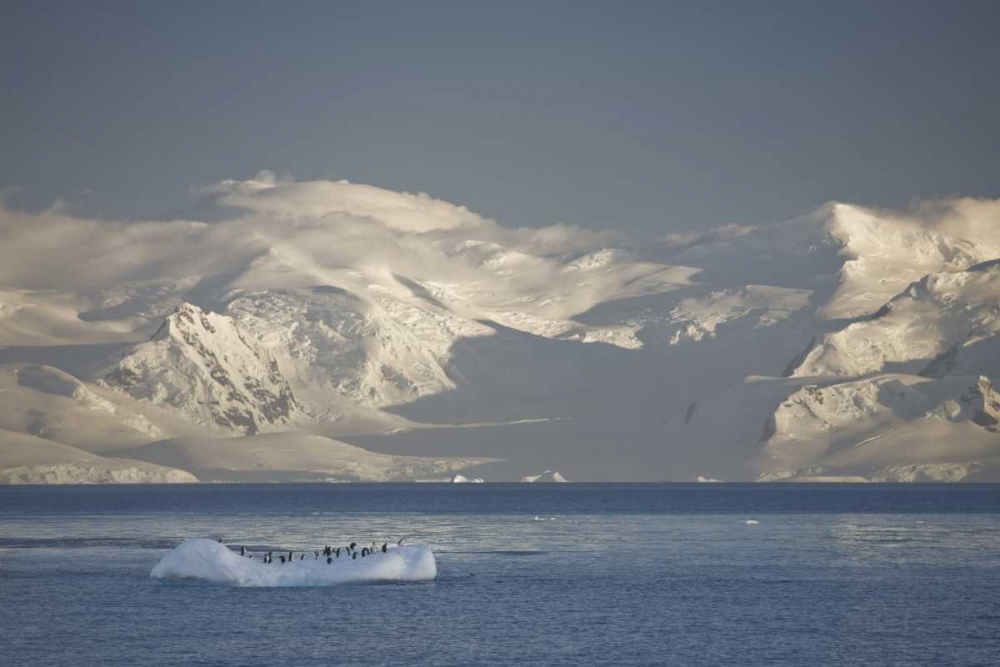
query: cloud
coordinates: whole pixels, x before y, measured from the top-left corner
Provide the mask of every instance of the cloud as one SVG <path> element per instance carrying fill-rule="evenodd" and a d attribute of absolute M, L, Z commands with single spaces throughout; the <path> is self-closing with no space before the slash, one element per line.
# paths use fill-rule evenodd
<path fill-rule="evenodd" d="M 707 232 L 668 235 L 649 247 L 637 248 L 620 232 L 586 230 L 568 225 L 511 229 L 469 209 L 421 193 L 413 194 L 343 181 L 296 182 L 265 171 L 248 180 L 226 180 L 200 190 L 209 206 L 229 211 L 221 220 L 203 207 L 188 220 L 119 222 L 82 218 L 60 203 L 36 215 L 7 207 L 0 196 L 0 285 L 22 289 L 85 290 L 112 289 L 122 284 L 162 281 L 188 282 L 214 276 L 216 283 L 251 284 L 238 278 L 253 266 L 270 265 L 271 271 L 288 270 L 303 280 L 337 282 L 347 274 L 374 277 L 396 273 L 422 280 L 488 285 L 518 291 L 545 289 L 575 258 L 613 247 L 628 251 L 614 256 L 627 263 L 640 256 L 656 263 L 668 262 L 690 249 L 743 239 L 756 240 L 766 255 L 786 235 L 817 234 L 839 205 L 827 205 L 799 220 L 781 224 L 783 232 L 772 226 L 727 225 Z M 904 213 L 855 208 L 908 227 L 975 241 L 993 237 L 1000 220 L 1000 201 L 953 199 L 919 203 Z M 590 284 L 595 293 L 607 293 L 616 279 L 613 275 L 600 285 Z M 746 252 L 743 241 L 731 251 Z"/>
<path fill-rule="evenodd" d="M 71 208 L 59 203 L 40 213 L 27 213 L 0 205 L 0 232 L 4 240 L 0 255 L 0 285 L 33 290 L 60 289 L 97 290 L 146 281 L 183 281 L 212 275 L 237 274 L 253 263 L 284 257 L 299 271 L 315 280 L 330 279 L 330 271 L 364 268 L 373 272 L 391 270 L 431 279 L 496 280 L 475 252 L 454 252 L 456 242 L 494 244 L 506 253 L 534 258 L 516 278 L 542 284 L 557 269 L 560 259 L 628 241 L 616 232 L 596 232 L 565 225 L 536 229 L 509 229 L 466 208 L 423 194 L 404 193 L 343 181 L 294 182 L 263 171 L 252 179 L 223 181 L 200 190 L 211 206 L 229 208 L 231 213 L 222 219 L 206 214 L 202 220 L 148 221 L 105 221 L 74 216 Z"/>
<path fill-rule="evenodd" d="M 242 181 L 227 180 L 204 189 L 204 193 L 214 196 L 216 204 L 240 209 L 248 213 L 264 215 L 280 220 L 316 219 L 333 214 L 347 214 L 359 218 L 367 218 L 398 231 L 416 233 L 488 225 L 493 223 L 464 207 L 433 198 L 425 193 L 396 192 L 381 188 L 342 181 L 315 181 L 298 183 L 280 180 L 271 172 L 261 172 L 253 179 Z"/>

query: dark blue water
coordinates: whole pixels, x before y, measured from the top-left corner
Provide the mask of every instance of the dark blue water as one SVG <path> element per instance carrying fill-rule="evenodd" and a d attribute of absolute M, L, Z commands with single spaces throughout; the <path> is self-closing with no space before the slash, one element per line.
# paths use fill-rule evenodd
<path fill-rule="evenodd" d="M 921 486 L 559 485 L 213 486 L 180 487 L 0 487 L 0 665 L 675 665 L 996 665 L 1000 654 L 1000 486 Z M 149 578 L 149 571 L 164 553 L 185 537 L 211 536 L 256 550 L 309 549 L 329 543 L 396 539 L 403 534 L 430 544 L 438 557 L 439 576 L 435 583 L 260 589 L 164 585 Z"/>

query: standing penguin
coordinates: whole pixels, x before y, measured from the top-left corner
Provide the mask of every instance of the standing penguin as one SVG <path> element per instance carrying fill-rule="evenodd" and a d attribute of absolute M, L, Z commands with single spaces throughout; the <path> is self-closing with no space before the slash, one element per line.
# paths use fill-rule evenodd
<path fill-rule="evenodd" d="M 381 548 L 382 553 L 386 553 L 387 551 L 387 543 L 383 543 L 382 547 Z"/>

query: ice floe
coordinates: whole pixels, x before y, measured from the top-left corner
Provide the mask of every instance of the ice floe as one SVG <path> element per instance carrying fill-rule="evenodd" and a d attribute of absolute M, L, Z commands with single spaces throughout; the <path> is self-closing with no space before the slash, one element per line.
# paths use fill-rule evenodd
<path fill-rule="evenodd" d="M 206 583 L 245 587 L 292 587 L 323 586 L 358 583 L 431 581 L 437 574 L 435 558 L 430 548 L 424 545 L 409 545 L 389 548 L 386 553 L 377 552 L 364 558 L 353 559 L 345 556 L 334 558 L 329 564 L 326 558 L 309 556 L 304 560 L 297 560 L 287 563 L 265 563 L 260 559 L 241 556 L 224 545 L 209 539 L 198 538 L 184 541 L 164 556 L 151 571 L 151 577 L 168 582 Z"/>

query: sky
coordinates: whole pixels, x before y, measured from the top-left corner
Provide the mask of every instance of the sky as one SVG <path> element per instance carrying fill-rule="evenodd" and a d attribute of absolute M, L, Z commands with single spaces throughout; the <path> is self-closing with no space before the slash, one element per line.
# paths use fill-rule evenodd
<path fill-rule="evenodd" d="M 924 198 L 1000 196 L 1000 46 L 1000 7 L 990 2 L 648 2 L 258 3 L 254 2 L 62 3 L 5 1 L 0 24 L 0 184 L 9 205 L 39 211 L 61 198 L 82 215 L 119 219 L 183 217 L 202 186 L 268 169 L 297 180 L 342 179 L 431 196 L 468 207 L 509 227 L 561 224 L 620 230 L 639 239 L 733 223 L 753 224 L 785 219 L 831 200 L 900 208 Z"/>

